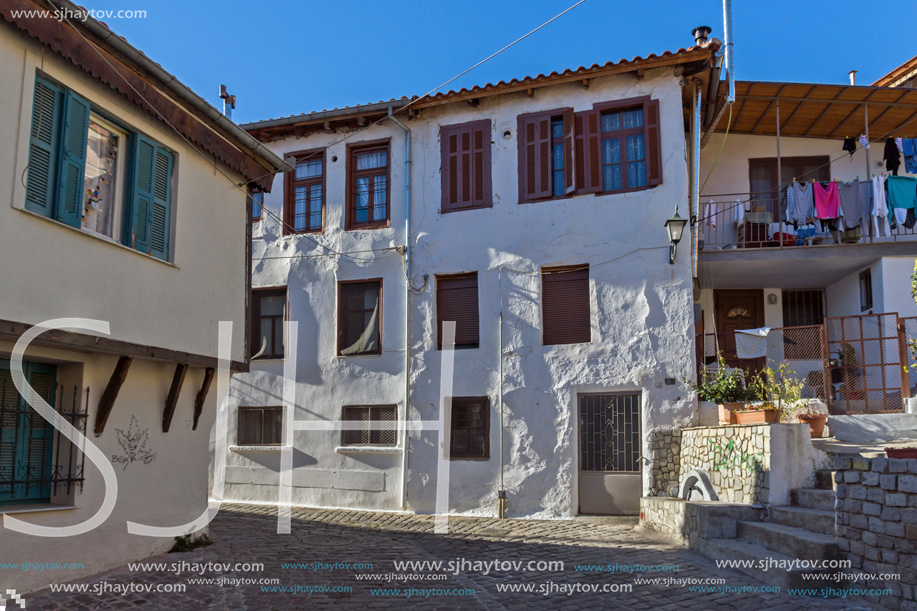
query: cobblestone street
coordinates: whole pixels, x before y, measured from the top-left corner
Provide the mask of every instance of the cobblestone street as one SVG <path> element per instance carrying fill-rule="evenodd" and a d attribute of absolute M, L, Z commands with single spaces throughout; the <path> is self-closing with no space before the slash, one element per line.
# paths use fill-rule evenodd
<path fill-rule="evenodd" d="M 368 512 L 293 509 L 292 535 L 276 535 L 276 508 L 263 506 L 225 505 L 212 525 L 213 545 L 189 552 L 169 554 L 150 559 L 151 563 L 229 563 L 264 563 L 263 572 L 242 566 L 179 575 L 163 566 L 158 570 L 131 571 L 126 567 L 79 582 L 90 586 L 85 593 L 37 593 L 27 597 L 28 609 L 121 609 L 141 606 L 145 609 L 226 609 L 259 610 L 346 608 L 497 609 L 767 609 L 771 611 L 795 609 L 851 609 L 850 603 L 754 591 L 763 585 L 732 570 L 717 569 L 711 560 L 661 541 L 621 521 L 583 518 L 570 521 L 540 521 L 451 518 L 448 535 L 434 535 L 432 517 Z M 458 570 L 396 569 L 394 561 L 455 561 L 522 561 L 521 568 L 483 568 L 466 565 Z M 726 581 L 707 592 L 691 591 L 690 586 L 634 583 L 636 579 L 722 579 Z M 119 590 L 140 585 L 187 585 L 185 592 L 122 594 Z M 677 565 L 677 571 L 644 567 L 632 573 L 574 565 L 614 565 Z M 563 568 L 525 570 L 530 561 L 563 561 Z M 632 585 L 632 591 L 567 592 L 594 584 L 613 590 Z M 504 591 L 507 586 L 532 587 L 530 592 Z M 335 563 L 361 563 L 356 567 L 331 567 Z M 283 567 L 281 563 L 304 563 L 299 567 Z M 263 580 L 278 580 L 265 586 Z"/>

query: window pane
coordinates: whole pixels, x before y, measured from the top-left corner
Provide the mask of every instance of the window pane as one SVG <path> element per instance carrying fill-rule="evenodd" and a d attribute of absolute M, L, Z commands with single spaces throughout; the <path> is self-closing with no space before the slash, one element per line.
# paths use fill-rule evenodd
<path fill-rule="evenodd" d="M 296 187 L 294 197 L 294 215 L 301 215 L 307 212 L 307 187 Z"/>
<path fill-rule="evenodd" d="M 278 295 L 261 297 L 261 316 L 282 316 L 284 312 L 285 298 Z"/>
<path fill-rule="evenodd" d="M 560 169 L 553 172 L 552 189 L 552 194 L 555 196 L 561 196 L 565 194 L 565 177 L 564 170 Z"/>
<path fill-rule="evenodd" d="M 320 177 L 322 174 L 322 159 L 313 159 L 311 160 L 297 162 L 296 169 L 295 179 L 299 180 L 303 179 Z"/>
<path fill-rule="evenodd" d="M 563 133 L 563 120 L 553 120 L 551 124 L 552 132 L 552 138 L 563 138 L 564 134 Z"/>
<path fill-rule="evenodd" d="M 282 424 L 283 416 L 283 412 L 282 408 L 272 408 L 264 410 L 262 424 L 262 444 L 281 444 L 283 440 L 282 437 L 283 429 Z"/>
<path fill-rule="evenodd" d="M 322 226 L 322 216 L 321 211 L 314 211 L 309 216 L 309 224 L 308 228 L 311 230 L 321 230 Z"/>
<path fill-rule="evenodd" d="M 255 192 L 252 196 L 252 219 L 258 219 L 262 216 L 263 192 Z"/>
<path fill-rule="evenodd" d="M 387 151 L 376 151 L 378 152 L 356 153 L 356 170 L 362 170 L 376 168 L 383 168 L 387 166 Z"/>
<path fill-rule="evenodd" d="M 373 220 L 378 221 L 382 221 L 386 219 L 387 187 L 387 176 L 375 176 L 373 183 L 373 193 L 374 205 Z"/>
<path fill-rule="evenodd" d="M 271 318 L 262 318 L 260 322 L 260 340 L 259 344 L 256 348 L 256 354 L 259 353 L 265 356 L 271 355 L 275 353 L 273 346 L 273 327 Z"/>
<path fill-rule="evenodd" d="M 621 141 L 617 138 L 611 138 L 602 140 L 602 164 L 621 163 Z"/>
<path fill-rule="evenodd" d="M 621 129 L 621 113 L 618 112 L 614 113 L 603 114 L 601 117 L 601 129 L 603 132 L 619 130 Z"/>
<path fill-rule="evenodd" d="M 645 139 L 643 134 L 637 134 L 626 137 L 627 157 L 628 161 L 634 161 L 643 160 L 646 158 L 645 149 Z"/>
<path fill-rule="evenodd" d="M 628 188 L 633 188 L 646 186 L 646 161 L 640 161 L 627 164 L 627 180 Z"/>
<path fill-rule="evenodd" d="M 322 198 L 322 184 L 310 185 L 310 202 L 313 208 L 320 206 Z"/>
<path fill-rule="evenodd" d="M 356 181 L 356 207 L 359 209 L 364 209 L 368 207 L 369 201 L 369 195 L 370 177 L 359 177 Z"/>
<path fill-rule="evenodd" d="M 284 327 L 282 319 L 273 319 L 274 323 L 274 334 L 272 348 L 272 354 L 284 354 L 284 346 L 283 337 Z"/>
<path fill-rule="evenodd" d="M 111 237 L 116 196 L 115 192 L 118 161 L 119 139 L 118 135 L 97 122 L 94 115 L 91 115 L 86 148 L 86 162 L 84 176 L 82 223 L 83 228 Z"/>
<path fill-rule="evenodd" d="M 554 145 L 553 146 L 552 166 L 554 170 L 559 170 L 564 168 L 564 146 L 560 144 Z"/>
<path fill-rule="evenodd" d="M 622 178 L 622 173 L 620 164 L 616 165 L 608 165 L 603 168 L 603 189 L 606 191 L 613 191 L 623 189 Z"/>
<path fill-rule="evenodd" d="M 380 285 L 376 282 L 347 285 L 342 285 L 341 289 L 342 293 L 343 316 L 341 321 L 342 331 L 341 354 L 348 355 L 378 352 L 378 312 Z"/>
<path fill-rule="evenodd" d="M 634 109 L 623 111 L 623 125 L 624 129 L 634 128 L 643 126 L 643 109 L 641 108 Z"/>
<path fill-rule="evenodd" d="M 262 411 L 257 409 L 241 409 L 240 414 L 238 438 L 238 443 L 242 445 L 260 445 L 262 442 Z"/>

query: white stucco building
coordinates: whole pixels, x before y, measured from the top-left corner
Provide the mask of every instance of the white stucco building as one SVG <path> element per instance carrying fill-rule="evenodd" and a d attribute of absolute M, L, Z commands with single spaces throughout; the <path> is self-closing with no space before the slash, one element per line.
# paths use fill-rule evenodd
<path fill-rule="evenodd" d="M 694 399 L 683 379 L 693 373 L 691 254 L 685 249 L 671 265 L 665 221 L 678 209 L 686 215 L 689 190 L 686 132 L 694 90 L 701 92 L 704 109 L 719 42 L 713 41 L 687 50 L 492 84 L 415 100 L 403 99 L 259 122 L 243 126 L 279 156 L 297 156 L 297 174 L 276 178 L 255 231 L 253 251 L 253 371 L 234 376 L 229 400 L 232 408 L 226 499 L 276 503 L 283 433 L 283 371 L 296 344 L 294 419 L 300 421 L 419 423 L 439 418 L 443 353 L 440 322 L 457 320 L 450 444 L 450 513 L 497 515 L 501 483 L 514 517 L 570 517 L 579 513 L 633 513 L 650 477 L 643 464 L 646 431 L 696 422 Z M 435 512 L 438 447 L 435 432 L 344 430 L 336 423 L 331 429 L 293 433 L 292 503 L 300 505 Z M 281 321 L 297 321 L 297 335 L 283 338 Z M 614 431 L 596 423 L 607 418 Z"/>
<path fill-rule="evenodd" d="M 285 167 L 281 161 L 159 67 L 94 19 L 76 20 L 76 26 L 36 13 L 13 14 L 13 10 L 47 8 L 25 0 L 7 3 L 0 10 L 0 67 L 5 85 L 0 92 L 5 119 L 0 125 L 0 168 L 3 203 L 0 209 L 0 470 L 0 556 L 5 564 L 56 563 L 75 566 L 66 573 L 0 569 L 0 591 L 27 592 L 96 573 L 170 549 L 174 538 L 128 535 L 127 521 L 156 526 L 179 526 L 197 518 L 207 507 L 212 424 L 224 389 L 211 388 L 218 361 L 218 321 L 232 321 L 234 328 L 229 357 L 233 371 L 248 370 L 248 323 L 250 201 L 245 185 L 270 188 L 262 178 Z M 14 383 L 14 345 L 38 326 L 65 317 L 107 322 L 109 333 L 70 322 L 36 336 L 22 356 L 25 380 L 52 409 L 85 438 L 74 444 L 34 410 Z M 58 537 L 27 535 L 11 527 L 11 518 L 42 529 L 81 525 L 99 515 L 102 523 L 82 535 Z M 117 492 L 103 480 L 105 470 L 116 478 Z M 72 3 L 62 3 L 74 16 L 80 12 Z"/>

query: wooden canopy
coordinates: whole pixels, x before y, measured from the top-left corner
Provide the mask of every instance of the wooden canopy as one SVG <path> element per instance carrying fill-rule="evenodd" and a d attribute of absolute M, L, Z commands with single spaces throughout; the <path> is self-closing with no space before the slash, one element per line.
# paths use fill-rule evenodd
<path fill-rule="evenodd" d="M 868 116 L 870 140 L 892 137 L 917 137 L 917 90 L 911 89 L 866 86 L 738 81 L 736 85 L 736 101 L 732 110 L 730 133 L 768 135 L 777 136 L 777 107 L 779 101 L 780 136 L 787 137 L 836 138 L 855 137 L 866 132 L 866 120 Z M 721 117 L 715 131 L 725 131 L 730 118 L 727 110 Z M 720 83 L 720 94 L 725 95 L 726 82 Z"/>

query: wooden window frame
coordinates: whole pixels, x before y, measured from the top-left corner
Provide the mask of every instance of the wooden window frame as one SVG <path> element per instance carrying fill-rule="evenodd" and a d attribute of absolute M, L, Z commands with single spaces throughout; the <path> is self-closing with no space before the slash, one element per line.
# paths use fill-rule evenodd
<path fill-rule="evenodd" d="M 280 319 L 281 324 L 288 320 L 289 306 L 289 300 L 287 286 L 281 287 L 262 287 L 252 288 L 251 311 L 251 336 L 250 340 L 253 352 L 260 347 L 260 338 L 261 320 L 263 317 L 261 314 L 261 297 L 273 295 L 283 295 L 284 299 L 284 311 L 283 315 Z M 252 360 L 273 360 L 285 358 L 285 349 L 287 339 L 284 332 L 282 335 L 284 344 L 282 353 L 278 355 L 274 352 L 256 357 L 253 356 Z M 275 314 L 269 317 L 273 319 L 278 318 Z M 275 330 L 274 323 L 272 323 L 272 330 Z"/>
<path fill-rule="evenodd" d="M 354 420 L 346 418 L 347 410 L 360 409 L 369 409 L 369 423 L 379 421 L 373 418 L 374 412 L 385 409 L 393 410 L 395 416 L 391 421 L 393 424 L 394 440 L 390 443 L 372 442 L 372 436 L 375 431 L 371 429 L 365 430 L 346 430 L 342 428 L 341 433 L 341 447 L 398 447 L 399 441 L 398 418 L 398 410 L 397 405 L 391 404 L 382 404 L 378 405 L 347 405 L 342 407 L 341 414 L 341 422 L 354 422 Z M 348 438 L 348 433 L 352 434 L 357 433 L 364 434 L 368 434 L 369 442 L 360 441 L 356 442 Z"/>
<path fill-rule="evenodd" d="M 297 164 L 301 161 L 311 160 L 320 154 L 321 164 L 321 178 L 295 179 L 295 171 L 287 172 L 284 179 L 283 230 L 283 235 L 319 233 L 323 233 L 325 225 L 325 215 L 327 195 L 326 184 L 327 165 L 326 161 L 325 148 L 315 148 L 295 152 L 288 155 L 295 158 Z M 295 189 L 301 187 L 309 187 L 320 184 L 322 194 L 320 203 L 321 211 L 321 227 L 317 229 L 309 229 L 295 230 Z M 311 215 L 311 208 L 308 208 L 306 213 L 308 226 L 308 219 Z"/>
<path fill-rule="evenodd" d="M 435 279 L 436 283 L 435 289 L 436 329 L 436 344 L 437 350 L 442 350 L 442 324 L 440 298 L 441 282 L 446 281 L 459 281 L 469 279 L 473 279 L 474 283 L 475 293 L 478 304 L 476 315 L 477 323 L 476 333 L 477 337 L 477 342 L 461 343 L 456 342 L 454 349 L 476 349 L 480 347 L 480 295 L 478 277 L 477 271 L 464 273 L 441 275 L 437 275 Z"/>
<path fill-rule="evenodd" d="M 571 345 L 592 343 L 592 309 L 590 280 L 591 278 L 589 264 L 581 264 L 575 265 L 544 267 L 541 268 L 541 294 L 542 345 L 546 346 L 561 345 Z M 584 270 L 586 274 L 587 293 L 588 309 L 589 335 L 588 341 L 555 341 L 547 342 L 546 333 L 547 324 L 546 323 L 547 318 L 545 308 L 545 277 L 553 274 L 575 272 Z"/>
<path fill-rule="evenodd" d="M 871 275 L 871 269 L 867 269 L 859 272 L 859 283 L 860 303 L 861 313 L 870 310 L 874 307 L 872 278 Z"/>
<path fill-rule="evenodd" d="M 655 184 L 651 180 L 651 156 L 653 148 L 650 146 L 651 130 L 655 125 L 658 135 L 656 150 L 661 152 L 661 131 L 658 126 L 661 119 L 657 103 L 657 122 L 653 125 L 649 120 L 649 106 L 654 100 L 649 96 L 640 96 L 633 98 L 597 103 L 593 104 L 593 110 L 598 113 L 598 164 L 601 188 L 595 195 L 603 195 L 641 191 L 656 187 L 662 183 L 662 163 L 660 158 L 655 161 L 659 164 L 659 180 Z M 642 127 L 617 130 L 613 132 L 606 132 L 614 135 L 608 138 L 619 138 L 622 144 L 621 151 L 622 185 L 626 185 L 623 189 L 611 190 L 604 190 L 604 176 L 602 155 L 604 134 L 601 130 L 601 116 L 606 113 L 629 110 L 639 108 L 643 111 L 643 123 Z M 635 187 L 627 187 L 627 172 L 626 137 L 634 134 L 644 134 L 644 142 L 647 185 Z"/>
<path fill-rule="evenodd" d="M 444 214 L 448 213 L 489 208 L 493 207 L 492 170 L 492 124 L 490 119 L 473 121 L 457 124 L 444 125 L 440 127 L 441 189 L 441 203 L 440 212 Z M 448 149 L 448 138 L 453 135 L 460 136 L 468 131 L 471 135 L 471 152 L 472 158 L 469 166 L 471 173 L 468 183 L 469 187 L 473 192 L 478 178 L 474 170 L 474 135 L 476 131 L 481 131 L 485 134 L 482 149 L 482 176 L 481 176 L 483 196 L 482 203 L 475 205 L 473 195 L 471 199 L 472 205 L 466 206 L 453 205 L 448 200 L 452 175 L 451 168 L 447 167 L 450 157 Z M 457 165 L 456 170 L 459 177 L 463 177 Z"/>
<path fill-rule="evenodd" d="M 392 171 L 391 138 L 385 138 L 376 140 L 350 144 L 346 148 L 346 198 L 345 229 L 349 231 L 387 228 L 391 226 L 391 179 Z M 369 152 L 380 152 L 385 151 L 387 155 L 386 176 L 386 215 L 384 220 L 361 223 L 355 222 L 356 208 L 356 179 L 364 175 L 377 175 L 381 173 L 378 168 L 356 171 L 355 166 L 355 158 L 357 154 Z M 372 209 L 373 194 L 374 190 L 370 187 L 370 209 Z"/>
<path fill-rule="evenodd" d="M 342 281 L 338 281 L 337 328 L 337 357 L 347 358 L 365 356 L 376 356 L 382 354 L 383 301 L 383 295 L 384 287 L 383 278 L 376 278 Z M 372 283 L 377 283 L 379 288 L 379 295 L 377 335 L 377 342 L 378 350 L 371 352 L 367 352 L 346 355 L 342 354 L 342 350 L 346 348 L 343 344 L 345 318 L 344 303 L 344 287 L 360 284 L 369 284 Z"/>
<path fill-rule="evenodd" d="M 490 460 L 490 446 L 491 404 L 488 396 L 483 397 L 451 397 L 451 415 L 449 425 L 449 436 L 450 460 Z M 457 404 L 465 402 L 471 403 L 484 401 L 482 417 L 483 424 L 479 427 L 461 427 L 457 429 L 455 425 L 456 410 Z M 483 432 L 484 444 L 480 453 L 457 453 L 454 446 L 455 430 L 472 431 L 479 430 Z M 469 404 L 468 409 L 472 409 Z"/>
<path fill-rule="evenodd" d="M 284 410 L 282 406 L 239 406 L 237 416 L 237 445 L 242 446 L 258 446 L 273 447 L 282 446 L 285 428 L 284 417 Z M 242 425 L 243 412 L 253 412 L 254 410 L 262 413 L 261 439 L 258 443 L 245 440 L 241 438 L 243 428 Z M 264 443 L 264 414 L 269 411 L 279 411 L 281 420 L 280 433 L 280 440 L 275 443 Z"/>
<path fill-rule="evenodd" d="M 519 204 L 537 203 L 572 198 L 575 194 L 575 162 L 573 158 L 573 150 L 574 116 L 573 109 L 569 107 L 562 107 L 549 110 L 522 114 L 517 116 L 517 141 L 518 159 L 517 163 Z M 565 194 L 558 196 L 553 195 L 553 171 L 548 169 L 551 196 L 531 197 L 527 196 L 526 183 L 527 173 L 524 128 L 526 122 L 534 120 L 538 121 L 547 118 L 548 126 L 548 151 L 549 159 L 548 163 L 550 168 L 552 156 L 551 145 L 553 138 L 551 132 L 551 122 L 556 117 L 561 117 L 564 122 L 565 144 L 565 181 L 570 183 L 573 187 L 565 186 Z"/>

